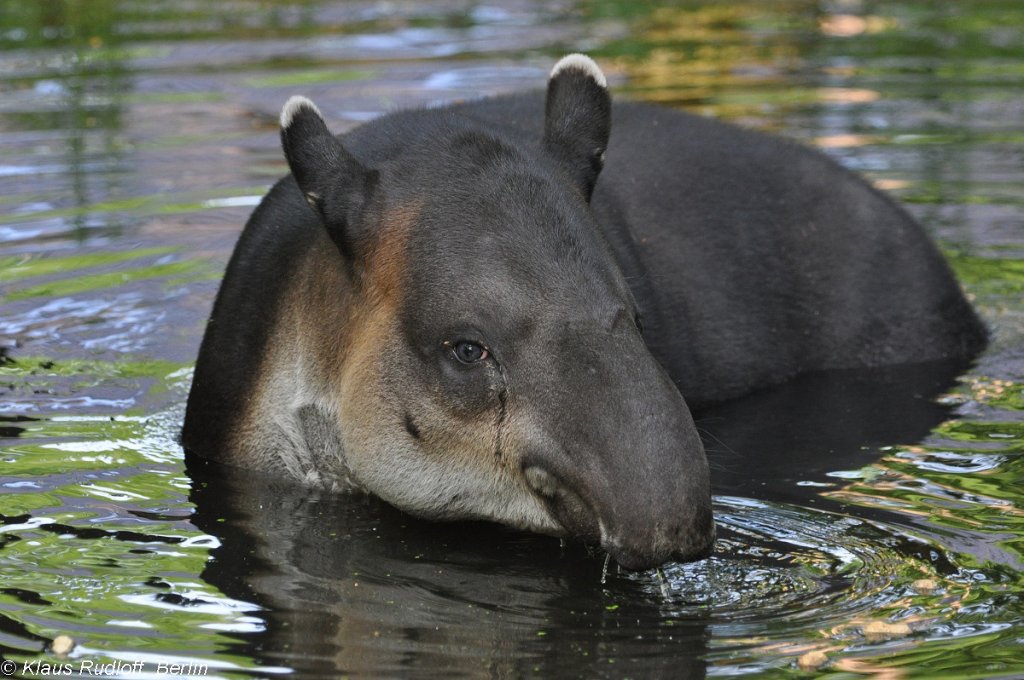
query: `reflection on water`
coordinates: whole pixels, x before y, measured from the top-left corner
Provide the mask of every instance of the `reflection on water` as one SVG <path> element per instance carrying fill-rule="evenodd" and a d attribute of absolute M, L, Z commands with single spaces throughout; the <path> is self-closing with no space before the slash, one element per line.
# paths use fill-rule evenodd
<path fill-rule="evenodd" d="M 1020 486 L 1024 445 L 1024 204 L 1020 198 L 1024 6 L 1001 0 L 938 4 L 927 2 L 691 2 L 663 7 L 627 2 L 403 3 L 241 0 L 227 4 L 0 0 L 0 655 L 20 661 L 53 658 L 40 650 L 59 633 L 79 641 L 74 659 L 208 663 L 212 674 L 696 677 L 753 673 L 790 676 L 807 652 L 823 652 L 834 671 L 976 678 L 1024 674 L 1018 644 L 1024 629 L 1024 524 Z M 720 539 L 712 559 L 642 574 L 622 573 L 585 547 L 481 524 L 437 525 L 414 520 L 370 499 L 328 496 L 206 465 L 186 468 L 175 439 L 195 352 L 223 264 L 251 206 L 285 167 L 277 147 L 276 109 L 293 92 L 313 96 L 339 130 L 399 106 L 424 105 L 541 85 L 553 59 L 570 50 L 590 50 L 604 65 L 618 94 L 681 106 L 813 143 L 899 196 L 945 244 L 954 267 L 995 331 L 993 348 L 959 381 L 961 367 L 939 365 L 815 376 L 697 414 L 713 462 Z"/>
<path fill-rule="evenodd" d="M 958 362 L 938 362 L 926 364 L 857 371 L 839 371 L 802 376 L 785 385 L 695 413 L 696 421 L 704 434 L 706 449 L 715 469 L 714 486 L 720 492 L 759 495 L 766 484 L 773 489 L 772 498 L 782 499 L 788 492 L 798 499 L 807 494 L 802 488 L 810 484 L 820 488 L 832 470 L 858 468 L 877 459 L 880 446 L 918 442 L 953 413 L 952 406 L 935 402 L 935 397 L 953 387 L 955 378 L 968 367 Z M 751 476 L 750 463 L 753 459 L 769 463 Z"/>

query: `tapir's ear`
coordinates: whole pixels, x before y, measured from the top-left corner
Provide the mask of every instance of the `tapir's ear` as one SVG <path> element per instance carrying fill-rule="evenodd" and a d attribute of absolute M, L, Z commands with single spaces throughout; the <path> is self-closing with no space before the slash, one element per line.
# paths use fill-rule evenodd
<path fill-rule="evenodd" d="M 357 237 L 358 217 L 368 201 L 377 181 L 377 172 L 367 168 L 346 150 L 337 137 L 330 132 L 319 110 L 311 100 L 298 96 L 292 96 L 285 105 L 280 116 L 282 146 L 291 171 L 307 202 L 320 217 L 331 236 L 345 255 L 351 258 Z"/>
<path fill-rule="evenodd" d="M 602 167 L 610 133 L 611 117 L 611 101 L 606 78 L 594 61 L 583 54 L 570 54 L 557 62 L 551 73 L 547 90 L 544 138 L 545 146 L 563 161 L 574 177 L 585 196 L 589 199 Z"/>

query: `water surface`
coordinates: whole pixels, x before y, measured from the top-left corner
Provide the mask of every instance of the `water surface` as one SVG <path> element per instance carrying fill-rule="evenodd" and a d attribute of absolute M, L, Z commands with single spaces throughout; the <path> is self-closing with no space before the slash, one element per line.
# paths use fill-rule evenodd
<path fill-rule="evenodd" d="M 808 651 L 827 654 L 826 672 L 936 678 L 1022 676 L 1024 628 L 1024 199 L 1024 6 L 1014 2 L 691 2 L 663 7 L 624 2 L 543 3 L 258 1 L 153 3 L 123 0 L 0 2 L 0 655 L 15 662 L 58 660 L 44 648 L 59 633 L 80 643 L 70 660 L 144 662 L 128 676 L 151 677 L 160 661 L 221 676 L 612 677 L 796 676 Z M 814 144 L 900 198 L 937 238 L 994 334 L 993 345 L 974 368 L 929 366 L 809 378 L 697 415 L 712 459 L 721 539 L 711 560 L 639 574 L 622 572 L 582 546 L 480 524 L 437 525 L 412 519 L 370 499 L 336 497 L 185 461 L 176 439 L 198 342 L 226 259 L 251 207 L 285 169 L 275 129 L 279 106 L 294 92 L 312 97 L 339 132 L 386 111 L 542 86 L 553 61 L 576 49 L 598 57 L 618 97 L 653 100 Z"/>

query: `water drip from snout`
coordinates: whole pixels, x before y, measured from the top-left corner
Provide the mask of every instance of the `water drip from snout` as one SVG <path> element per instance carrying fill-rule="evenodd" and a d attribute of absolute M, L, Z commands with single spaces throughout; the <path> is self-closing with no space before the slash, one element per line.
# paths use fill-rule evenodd
<path fill-rule="evenodd" d="M 660 590 L 663 597 L 667 599 L 671 597 L 671 588 L 668 580 L 662 567 L 660 566 L 654 570 L 658 580 Z M 602 567 L 600 582 L 603 586 L 607 584 L 608 569 L 611 558 L 610 554 L 606 552 Z M 714 582 L 714 570 L 712 566 L 709 572 L 710 577 L 709 581 Z M 621 575 L 621 566 L 617 564 L 617 574 Z"/>
<path fill-rule="evenodd" d="M 656 568 L 656 573 L 658 577 L 660 589 L 663 597 L 668 598 L 670 594 L 670 591 L 668 583 L 663 570 L 660 566 Z"/>

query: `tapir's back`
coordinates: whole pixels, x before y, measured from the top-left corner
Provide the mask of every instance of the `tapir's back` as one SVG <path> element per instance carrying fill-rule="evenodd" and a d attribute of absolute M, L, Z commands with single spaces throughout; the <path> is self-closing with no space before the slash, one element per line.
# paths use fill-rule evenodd
<path fill-rule="evenodd" d="M 614 105 L 611 141 L 591 203 L 642 308 L 649 347 L 675 378 L 691 406 L 733 397 L 806 371 L 912 363 L 974 356 L 986 343 L 986 331 L 965 299 L 943 258 L 920 226 L 895 202 L 820 153 L 785 140 L 661 107 L 630 102 Z M 526 95 L 469 104 L 459 108 L 468 115 L 541 135 L 544 100 Z"/>

